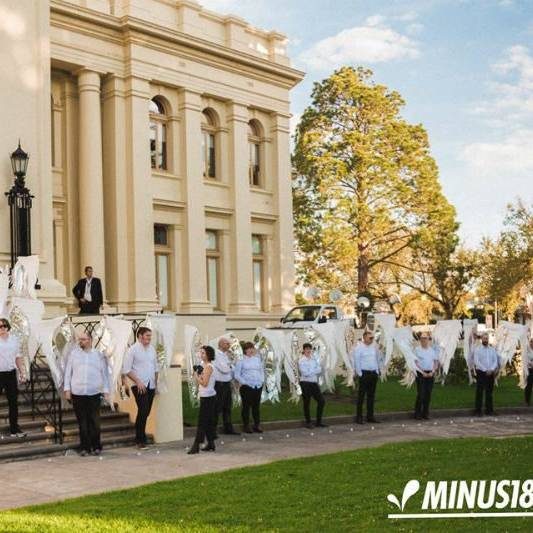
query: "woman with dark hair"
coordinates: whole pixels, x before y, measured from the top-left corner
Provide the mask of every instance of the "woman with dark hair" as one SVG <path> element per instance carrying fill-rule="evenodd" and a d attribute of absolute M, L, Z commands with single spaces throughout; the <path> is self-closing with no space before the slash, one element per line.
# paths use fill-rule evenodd
<path fill-rule="evenodd" d="M 263 432 L 260 426 L 260 405 L 262 390 L 264 382 L 264 367 L 262 362 L 256 351 L 255 345 L 251 342 L 247 342 L 243 344 L 244 357 L 237 364 L 235 368 L 234 376 L 240 385 L 239 390 L 242 401 L 242 410 L 243 432 L 248 433 L 254 432 L 259 433 Z M 252 430 L 249 424 L 250 416 L 250 410 L 251 410 L 254 423 Z"/>
<path fill-rule="evenodd" d="M 210 346 L 202 346 L 200 350 L 200 357 L 204 366 L 196 367 L 193 376 L 199 387 L 200 406 L 195 440 L 188 454 L 197 454 L 200 450 L 200 446 L 207 437 L 207 445 L 201 448 L 204 451 L 215 451 L 215 425 L 216 403 L 215 378 L 213 370 L 212 362 L 215 358 L 215 350 Z"/>
<path fill-rule="evenodd" d="M 20 352 L 19 342 L 15 336 L 10 334 L 11 327 L 9 321 L 4 318 L 0 318 L 0 394 L 5 390 L 6 396 L 8 401 L 10 433 L 11 437 L 16 437 L 21 438 L 27 436 L 18 425 L 18 399 L 17 368 L 19 372 L 18 382 L 25 382 L 25 373 L 22 354 Z"/>

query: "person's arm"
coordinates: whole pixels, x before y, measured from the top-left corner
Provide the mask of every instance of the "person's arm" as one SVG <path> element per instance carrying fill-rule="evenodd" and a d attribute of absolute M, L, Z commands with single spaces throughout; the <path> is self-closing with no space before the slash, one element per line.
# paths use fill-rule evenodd
<path fill-rule="evenodd" d="M 417 368 L 420 372 L 424 374 L 425 373 L 422 369 L 419 362 L 418 352 L 418 348 L 415 348 L 414 352 L 416 357 L 415 358 L 415 364 Z"/>
<path fill-rule="evenodd" d="M 146 392 L 146 388 L 142 381 L 139 378 L 136 373 L 132 370 L 134 354 L 132 349 L 130 348 L 124 362 L 123 366 L 122 373 L 131 379 L 136 385 L 139 392 L 142 393 Z"/>
<path fill-rule="evenodd" d="M 65 399 L 69 401 L 71 400 L 71 389 L 72 367 L 72 362 L 73 354 L 71 353 L 68 357 L 65 370 L 64 376 L 63 387 Z"/>
<path fill-rule="evenodd" d="M 213 370 L 211 366 L 206 366 L 201 374 L 199 376 L 195 371 L 195 378 L 198 383 L 202 386 L 207 386 L 209 382 L 210 377 L 212 374 Z"/>
<path fill-rule="evenodd" d="M 240 384 L 242 384 L 242 379 L 243 379 L 241 374 L 242 370 L 242 361 L 238 361 L 235 368 L 234 375 L 235 380 Z"/>
<path fill-rule="evenodd" d="M 356 347 L 354 351 L 353 362 L 354 360 L 354 366 L 355 372 L 359 377 L 362 376 L 361 366 L 360 355 L 360 350 Z"/>
<path fill-rule="evenodd" d="M 480 350 L 479 348 L 474 351 L 474 366 L 476 370 L 480 370 L 481 371 L 486 372 L 486 368 L 481 361 L 479 356 Z"/>
<path fill-rule="evenodd" d="M 93 282 L 96 280 L 97 282 L 95 286 L 95 299 L 98 304 L 99 308 L 103 303 L 103 293 L 102 289 L 101 280 L 97 277 Z"/>
<path fill-rule="evenodd" d="M 231 374 L 232 370 L 228 359 L 226 355 L 222 353 L 222 358 L 220 355 L 214 358 L 216 359 L 212 362 L 212 363 L 215 368 L 222 374 Z"/>
<path fill-rule="evenodd" d="M 103 392 L 105 400 L 109 402 L 110 394 L 110 386 L 109 373 L 108 369 L 107 362 L 105 355 L 101 354 L 101 371 L 103 379 Z"/>

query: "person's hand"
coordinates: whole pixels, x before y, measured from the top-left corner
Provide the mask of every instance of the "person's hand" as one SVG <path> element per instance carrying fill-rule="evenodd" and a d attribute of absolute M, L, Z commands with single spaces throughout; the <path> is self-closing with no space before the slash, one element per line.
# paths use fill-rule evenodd
<path fill-rule="evenodd" d="M 65 391 L 64 394 L 65 398 L 67 401 L 71 401 L 71 391 Z"/>
<path fill-rule="evenodd" d="M 146 393 L 146 386 L 141 382 L 143 381 L 138 380 L 136 383 L 138 390 L 139 393 L 142 394 Z"/>
<path fill-rule="evenodd" d="M 85 304 L 86 302 L 87 301 L 83 298 L 80 298 L 80 303 Z"/>
<path fill-rule="evenodd" d="M 110 394 L 108 393 L 104 393 L 104 399 L 108 404 L 110 401 Z"/>
<path fill-rule="evenodd" d="M 19 373 L 18 378 L 18 382 L 21 384 L 25 383 L 27 380 L 27 379 L 24 373 Z"/>

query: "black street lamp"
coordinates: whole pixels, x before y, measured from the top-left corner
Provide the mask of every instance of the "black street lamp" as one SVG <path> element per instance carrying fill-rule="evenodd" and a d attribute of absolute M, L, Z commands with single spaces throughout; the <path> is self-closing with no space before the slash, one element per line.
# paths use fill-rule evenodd
<path fill-rule="evenodd" d="M 25 184 L 25 177 L 29 159 L 29 155 L 21 149 L 20 140 L 18 147 L 10 156 L 13 172 L 15 176 L 15 182 L 11 189 L 5 193 L 8 199 L 8 204 L 10 208 L 11 259 L 11 268 L 13 268 L 19 256 L 27 256 L 31 255 L 31 214 L 32 200 L 33 196 Z"/>

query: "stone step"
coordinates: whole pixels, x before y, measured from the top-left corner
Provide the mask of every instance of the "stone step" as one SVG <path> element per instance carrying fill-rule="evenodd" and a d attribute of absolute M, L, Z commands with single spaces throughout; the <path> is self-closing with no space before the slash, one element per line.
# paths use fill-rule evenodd
<path fill-rule="evenodd" d="M 68 437 L 62 445 L 47 441 L 37 444 L 33 444 L 17 441 L 0 447 L 0 463 L 27 459 L 35 457 L 64 455 L 69 450 L 75 450 L 78 446 L 78 441 L 77 437 Z M 127 433 L 122 432 L 114 433 L 102 433 L 102 445 L 104 450 L 115 447 L 133 445 L 135 441 L 135 432 Z"/>

